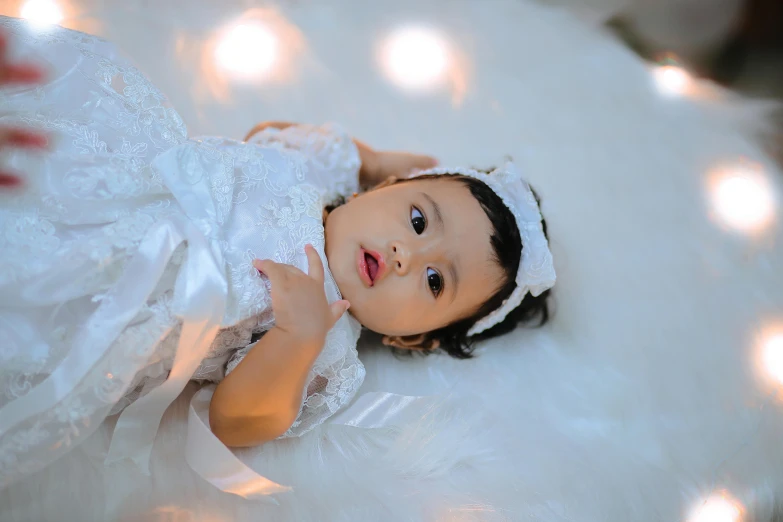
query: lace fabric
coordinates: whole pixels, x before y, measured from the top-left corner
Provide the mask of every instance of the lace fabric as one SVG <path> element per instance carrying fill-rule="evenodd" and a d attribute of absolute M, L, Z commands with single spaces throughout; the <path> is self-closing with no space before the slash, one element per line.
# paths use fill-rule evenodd
<path fill-rule="evenodd" d="M 331 202 L 339 197 L 358 192 L 358 173 L 361 166 L 360 158 L 351 137 L 338 126 L 330 124 L 319 127 L 308 125 L 297 125 L 281 130 L 273 128 L 268 128 L 250 138 L 252 143 L 261 143 L 268 147 L 294 148 L 306 152 L 305 157 L 309 160 L 310 180 L 323 188 L 323 197 L 326 202 Z M 318 181 L 312 178 L 318 176 Z M 329 179 L 322 179 L 327 175 Z"/>
<path fill-rule="evenodd" d="M 248 354 L 251 337 L 274 325 L 268 285 L 251 266 L 253 258 L 269 258 L 307 270 L 304 244 L 311 243 L 325 260 L 322 215 L 323 202 L 358 189 L 359 156 L 350 138 L 337 127 L 296 126 L 283 132 L 267 131 L 247 143 L 219 138 L 188 139 L 183 119 L 167 104 L 165 97 L 109 44 L 98 38 L 59 28 L 31 31 L 23 21 L 0 18 L 17 54 L 48 63 L 51 81 L 41 87 L 0 90 L 0 124 L 24 124 L 55 136 L 53 151 L 40 158 L 17 151 L 9 156 L 10 167 L 30 176 L 24 196 L 1 196 L 0 207 L 0 487 L 46 465 L 89 435 L 106 415 L 118 411 L 165 380 L 172 364 L 181 327 L 179 289 L 190 248 L 183 243 L 138 286 L 150 288 L 143 303 L 124 318 L 106 316 L 111 304 L 123 298 L 115 288 L 126 264 L 136 255 L 152 229 L 168 220 L 187 219 L 196 225 L 223 263 L 228 289 L 225 317 L 208 353 L 193 378 L 218 381 Z M 346 314 L 328 335 L 325 347 L 311 370 L 299 417 L 285 436 L 301 435 L 332 415 L 353 397 L 365 376 L 355 350 L 360 326 Z M 73 381 L 64 395 L 38 401 L 41 383 L 61 374 Z M 73 352 L 80 350 L 94 359 L 78 380 L 66 371 Z M 329 301 L 341 298 L 328 269 L 325 288 Z"/>

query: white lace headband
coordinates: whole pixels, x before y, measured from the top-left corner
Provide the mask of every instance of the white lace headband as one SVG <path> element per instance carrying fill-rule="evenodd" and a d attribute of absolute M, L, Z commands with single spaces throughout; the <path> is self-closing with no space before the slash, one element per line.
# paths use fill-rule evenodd
<path fill-rule="evenodd" d="M 475 178 L 483 182 L 499 196 L 514 216 L 521 238 L 523 246 L 520 265 L 515 280 L 517 286 L 509 297 L 504 301 L 500 307 L 475 323 L 468 332 L 469 336 L 476 335 L 502 322 L 511 311 L 520 305 L 527 293 L 537 296 L 554 286 L 556 277 L 552 256 L 543 230 L 542 217 L 535 197 L 528 183 L 521 177 L 513 163 L 510 162 L 488 174 L 471 169 L 459 168 L 454 169 L 440 167 L 416 173 L 414 176 L 431 175 L 456 174 Z"/>

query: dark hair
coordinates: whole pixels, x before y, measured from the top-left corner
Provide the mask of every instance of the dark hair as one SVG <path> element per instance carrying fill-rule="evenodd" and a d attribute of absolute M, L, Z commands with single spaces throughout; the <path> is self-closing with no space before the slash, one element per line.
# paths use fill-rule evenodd
<path fill-rule="evenodd" d="M 552 290 L 547 290 L 537 297 L 527 294 L 520 305 L 509 313 L 502 322 L 479 334 L 468 338 L 467 332 L 477 321 L 500 307 L 503 301 L 508 298 L 516 287 L 515 279 L 521 260 L 521 252 L 524 247 L 514 216 L 496 193 L 487 185 L 478 179 L 466 176 L 453 174 L 428 175 L 405 179 L 399 182 L 414 182 L 420 180 L 446 178 L 464 184 L 479 203 L 490 221 L 492 228 L 491 243 L 495 260 L 505 272 L 505 281 L 495 294 L 479 307 L 473 315 L 427 334 L 427 340 L 439 342 L 439 349 L 458 359 L 471 359 L 475 342 L 497 337 L 513 330 L 520 325 L 540 327 L 550 320 L 549 300 Z M 544 235 L 548 238 L 546 221 L 542 219 Z M 540 200 L 537 194 L 533 191 L 534 196 L 540 206 Z M 428 354 L 433 350 L 424 350 L 417 353 Z"/>

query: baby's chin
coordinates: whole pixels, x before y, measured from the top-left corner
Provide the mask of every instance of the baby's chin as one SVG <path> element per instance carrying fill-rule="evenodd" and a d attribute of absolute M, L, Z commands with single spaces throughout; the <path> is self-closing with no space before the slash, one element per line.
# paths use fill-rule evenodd
<path fill-rule="evenodd" d="M 368 311 L 359 300 L 355 299 L 352 300 L 349 295 L 342 294 L 342 297 L 350 303 L 350 307 L 347 313 L 351 315 L 356 320 L 364 327 L 373 330 L 372 326 L 375 322 L 371 313 L 367 313 Z"/>
<path fill-rule="evenodd" d="M 355 306 L 352 304 L 348 312 L 355 319 L 365 328 L 376 334 L 386 336 L 404 336 L 413 335 L 419 332 L 411 332 L 407 330 L 400 330 L 400 325 L 390 324 L 393 318 L 384 307 L 372 307 L 366 306 L 362 307 L 361 305 Z"/>
<path fill-rule="evenodd" d="M 386 332 L 388 317 L 379 317 L 379 312 L 372 307 L 364 306 L 360 299 L 351 300 L 348 295 L 343 295 L 343 299 L 347 300 L 352 304 L 347 312 L 365 328 L 381 335 L 390 335 Z"/>
<path fill-rule="evenodd" d="M 363 306 L 362 300 L 353 286 L 343 280 L 339 271 L 333 271 L 332 275 L 342 298 L 350 303 L 350 307 L 348 313 L 364 326 L 367 327 L 363 321 L 368 314 L 365 313 L 365 306 Z"/>

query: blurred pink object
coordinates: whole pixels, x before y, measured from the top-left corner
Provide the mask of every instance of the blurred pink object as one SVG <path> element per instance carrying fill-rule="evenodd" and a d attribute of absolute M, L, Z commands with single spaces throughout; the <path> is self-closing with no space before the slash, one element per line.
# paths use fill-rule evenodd
<path fill-rule="evenodd" d="M 12 64 L 7 61 L 7 42 L 4 35 L 0 33 L 0 87 L 21 84 L 35 84 L 43 81 L 45 72 L 31 64 Z M 7 147 L 39 148 L 46 148 L 48 141 L 46 136 L 18 128 L 0 128 L 0 149 Z M 0 188 L 16 187 L 22 184 L 22 179 L 17 175 L 0 170 Z"/>

